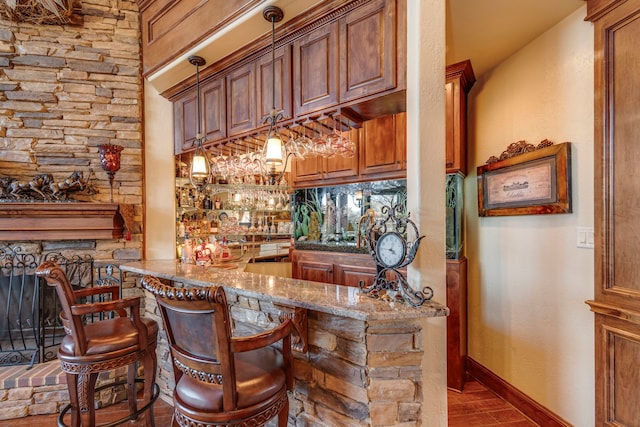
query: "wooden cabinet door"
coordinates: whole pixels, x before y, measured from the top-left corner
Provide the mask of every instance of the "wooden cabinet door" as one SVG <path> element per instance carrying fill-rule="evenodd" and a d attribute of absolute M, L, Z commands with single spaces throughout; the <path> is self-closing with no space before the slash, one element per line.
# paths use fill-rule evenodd
<path fill-rule="evenodd" d="M 388 115 L 364 122 L 361 131 L 360 150 L 359 154 L 360 168 L 360 175 L 380 175 L 380 177 L 401 176 L 403 172 L 406 176 L 406 169 L 404 165 L 406 141 L 397 139 L 396 118 L 394 115 Z M 397 129 L 404 133 L 404 126 L 400 125 Z"/>
<path fill-rule="evenodd" d="M 228 111 L 228 135 L 232 136 L 255 128 L 257 124 L 256 117 L 255 86 L 255 63 L 251 62 L 233 71 L 226 76 L 227 101 Z"/>
<path fill-rule="evenodd" d="M 333 264 L 321 262 L 300 260 L 297 266 L 298 274 L 298 278 L 304 280 L 314 281 L 328 283 L 333 283 Z"/>
<path fill-rule="evenodd" d="M 191 150 L 195 148 L 195 142 L 197 131 L 197 99 L 195 89 L 190 91 L 180 98 L 173 102 L 174 118 L 174 134 L 175 154 L 179 154 L 183 152 Z"/>
<path fill-rule="evenodd" d="M 594 21 L 595 63 L 595 175 L 595 196 L 594 207 L 595 249 L 594 300 L 587 301 L 595 315 L 595 393 L 596 399 L 595 426 L 637 426 L 640 419 L 640 406 L 637 401 L 640 393 L 640 270 L 637 254 L 640 250 L 640 229 L 637 217 L 640 194 L 640 180 L 635 178 L 640 156 L 638 113 L 640 106 L 640 74 L 634 71 L 640 62 L 640 1 L 615 1 L 589 0 L 587 4 L 587 19 Z"/>
<path fill-rule="evenodd" d="M 323 158 L 316 156 L 315 156 L 302 159 L 297 158 L 293 160 L 291 169 L 292 183 L 293 186 L 299 186 L 307 184 L 311 182 L 321 180 L 323 176 Z"/>
<path fill-rule="evenodd" d="M 295 114 L 300 115 L 336 105 L 338 101 L 338 68 L 339 64 L 338 33 L 338 23 L 334 22 L 323 26 L 300 38 L 295 41 L 293 47 L 294 102 Z"/>
<path fill-rule="evenodd" d="M 333 157 L 325 159 L 324 171 L 325 173 L 324 179 L 329 179 L 346 178 L 353 177 L 358 175 L 358 143 L 359 141 L 358 136 L 359 134 L 357 129 L 352 129 L 347 133 L 352 142 L 356 145 L 356 151 L 352 157 L 347 157 L 343 155 L 337 155 Z"/>
<path fill-rule="evenodd" d="M 282 112 L 284 120 L 292 117 L 291 54 L 291 46 L 288 45 L 276 50 L 275 55 L 275 107 L 277 111 Z M 274 82 L 272 80 L 272 56 L 269 54 L 259 59 L 256 63 L 256 86 L 257 114 L 258 124 L 261 124 L 264 120 L 271 112 L 274 102 L 272 86 Z"/>
<path fill-rule="evenodd" d="M 397 57 L 396 6 L 395 0 L 376 0 L 351 12 L 340 20 L 340 101 L 344 102 L 391 89 L 396 88 L 396 61 Z"/>
<path fill-rule="evenodd" d="M 205 141 L 218 139 L 226 137 L 226 107 L 225 86 L 223 78 L 218 78 L 201 85 L 201 95 L 203 122 L 203 134 Z"/>
<path fill-rule="evenodd" d="M 368 287 L 374 282 L 377 272 L 376 268 L 371 266 L 337 264 L 335 267 L 334 275 L 336 284 L 355 287 L 359 287 L 360 281 L 364 281 Z M 373 260 L 369 263 L 373 264 Z"/>

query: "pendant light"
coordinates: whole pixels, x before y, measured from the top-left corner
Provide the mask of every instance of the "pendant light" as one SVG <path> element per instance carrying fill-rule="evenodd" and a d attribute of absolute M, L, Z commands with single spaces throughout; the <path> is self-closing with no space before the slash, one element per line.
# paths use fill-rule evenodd
<path fill-rule="evenodd" d="M 197 97 L 196 101 L 197 121 L 197 131 L 195 143 L 196 147 L 192 159 L 190 170 L 190 182 L 201 192 L 205 185 L 209 183 L 211 172 L 211 165 L 205 150 L 202 145 L 203 137 L 201 127 L 202 120 L 201 115 L 200 84 L 199 86 L 199 67 L 205 65 L 206 61 L 200 56 L 193 55 L 188 58 L 189 62 L 196 67 L 196 87 Z"/>
<path fill-rule="evenodd" d="M 282 113 L 277 111 L 275 105 L 275 23 L 281 21 L 284 16 L 284 12 L 279 8 L 275 6 L 267 6 L 263 12 L 263 17 L 272 24 L 272 61 L 271 66 L 272 70 L 272 110 L 265 120 L 269 127 L 263 149 L 264 160 L 269 169 L 268 174 L 269 180 L 269 184 L 274 185 L 281 180 L 286 168 L 286 163 L 289 157 L 286 151 L 286 148 L 278 129 L 277 121 L 282 118 Z M 278 175 L 275 167 L 284 164 L 282 172 Z"/>

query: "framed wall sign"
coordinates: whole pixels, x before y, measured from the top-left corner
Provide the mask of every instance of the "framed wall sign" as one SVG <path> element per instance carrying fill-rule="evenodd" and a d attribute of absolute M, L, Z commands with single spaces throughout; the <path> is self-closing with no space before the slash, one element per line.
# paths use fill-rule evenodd
<path fill-rule="evenodd" d="M 486 164 L 477 168 L 478 200 L 478 208 L 479 216 L 498 216 L 566 213 L 572 213 L 571 194 L 571 162 L 570 143 L 555 144 L 545 139 L 537 146 L 520 141 L 512 144 L 497 158 L 492 156 Z"/>

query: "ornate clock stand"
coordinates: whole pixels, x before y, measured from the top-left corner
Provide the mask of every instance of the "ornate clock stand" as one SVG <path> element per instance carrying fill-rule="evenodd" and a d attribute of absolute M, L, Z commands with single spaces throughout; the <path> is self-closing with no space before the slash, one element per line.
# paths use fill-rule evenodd
<path fill-rule="evenodd" d="M 377 220 L 370 224 L 366 231 L 367 241 L 369 252 L 376 263 L 377 273 L 375 279 L 371 285 L 367 285 L 364 281 L 360 281 L 359 286 L 363 292 L 373 297 L 385 298 L 392 298 L 392 300 L 405 301 L 416 308 L 433 297 L 433 291 L 430 287 L 426 287 L 422 290 L 415 290 L 411 288 L 404 275 L 399 270 L 410 264 L 414 259 L 423 236 L 418 237 L 419 233 L 415 224 L 408 216 L 399 216 L 403 209 L 397 205 L 383 206 L 381 210 L 384 217 Z M 414 240 L 408 240 L 410 235 L 415 236 Z"/>

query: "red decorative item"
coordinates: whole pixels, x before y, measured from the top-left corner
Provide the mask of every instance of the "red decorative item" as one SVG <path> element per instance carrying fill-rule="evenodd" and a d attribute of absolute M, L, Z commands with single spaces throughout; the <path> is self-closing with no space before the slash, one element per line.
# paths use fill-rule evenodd
<path fill-rule="evenodd" d="M 101 167 L 106 171 L 109 178 L 110 192 L 110 202 L 113 203 L 113 181 L 116 173 L 120 168 L 120 154 L 123 149 L 123 146 L 109 144 L 99 145 L 98 147 L 101 158 Z"/>

